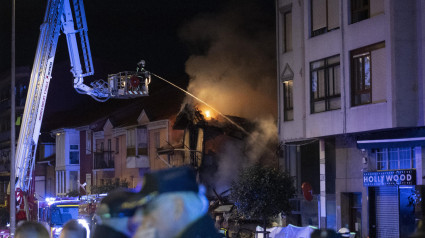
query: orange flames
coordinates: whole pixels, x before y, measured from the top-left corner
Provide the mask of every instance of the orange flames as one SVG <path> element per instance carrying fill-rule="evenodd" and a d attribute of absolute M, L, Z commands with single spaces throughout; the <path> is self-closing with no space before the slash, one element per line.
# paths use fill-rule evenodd
<path fill-rule="evenodd" d="M 205 111 L 205 118 L 208 120 L 212 119 L 211 118 L 211 116 L 210 111 L 206 110 L 208 111 Z"/>
<path fill-rule="evenodd" d="M 204 108 L 199 108 L 200 111 L 203 116 L 204 116 L 205 120 L 209 120 L 213 119 L 216 115 L 214 114 L 213 110 L 210 109 L 206 107 Z"/>

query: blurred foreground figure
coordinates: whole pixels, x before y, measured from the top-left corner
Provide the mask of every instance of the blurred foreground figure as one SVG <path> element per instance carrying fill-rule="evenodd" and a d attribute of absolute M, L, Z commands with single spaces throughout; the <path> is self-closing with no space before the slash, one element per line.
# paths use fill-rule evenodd
<path fill-rule="evenodd" d="M 138 207 L 133 219 L 140 224 L 134 237 L 139 238 L 148 238 L 152 237 L 159 238 L 175 238 L 173 237 L 190 238 L 198 237 L 207 238 L 214 238 L 223 237 L 215 230 L 213 219 L 207 214 L 208 206 L 208 202 L 201 186 L 201 192 L 196 180 L 194 171 L 187 167 L 179 167 L 153 172 L 145 175 L 142 190 L 124 203 L 122 207 L 126 209 Z"/>
<path fill-rule="evenodd" d="M 418 223 L 418 224 L 414 233 L 409 236 L 409 238 L 421 238 L 425 237 L 425 224 L 423 220 L 420 220 Z"/>
<path fill-rule="evenodd" d="M 122 209 L 121 206 L 130 196 L 134 195 L 134 193 L 124 189 L 118 189 L 111 192 L 104 198 L 102 200 L 99 206 L 96 211 L 97 219 L 97 224 L 95 228 L 93 238 L 105 238 L 109 237 L 120 238 L 128 238 L 132 236 L 137 228 L 132 225 L 131 218 L 135 212 L 136 208 L 128 209 Z"/>
<path fill-rule="evenodd" d="M 89 238 L 89 231 L 88 224 L 84 220 L 80 220 L 72 219 L 65 223 L 62 230 L 60 234 L 60 238 Z"/>
<path fill-rule="evenodd" d="M 50 238 L 49 233 L 47 229 L 40 223 L 36 222 L 32 222 L 26 221 L 17 227 L 15 234 L 15 238 Z"/>
<path fill-rule="evenodd" d="M 333 230 L 329 229 L 320 229 L 318 230 L 314 230 L 312 234 L 311 233 L 311 238 L 339 238 L 338 234 Z"/>

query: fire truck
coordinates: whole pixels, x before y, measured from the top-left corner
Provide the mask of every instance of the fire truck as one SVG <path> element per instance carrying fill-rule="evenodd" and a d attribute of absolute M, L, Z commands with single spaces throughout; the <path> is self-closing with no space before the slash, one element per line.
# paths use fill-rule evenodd
<path fill-rule="evenodd" d="M 34 199 L 34 188 L 33 175 L 36 151 L 44 111 L 54 62 L 56 49 L 61 31 L 65 34 L 70 58 L 71 72 L 74 78 L 73 85 L 77 93 L 89 95 L 95 100 L 103 102 L 111 98 L 116 99 L 125 99 L 139 97 L 148 95 L 148 86 L 151 80 L 151 74 L 144 69 L 145 62 L 140 60 L 136 71 L 126 71 L 115 74 L 109 74 L 106 81 L 102 80 L 97 80 L 88 85 L 84 83 L 84 77 L 93 75 L 94 71 L 90 48 L 87 31 L 87 26 L 83 2 L 82 0 L 48 0 L 43 23 L 40 28 L 40 33 L 29 85 L 16 151 L 16 161 L 15 168 L 17 180 L 16 185 L 17 209 L 18 207 L 17 219 L 36 220 L 37 211 Z M 55 211 L 65 214 L 65 210 L 70 211 L 71 207 L 66 208 L 56 205 Z M 55 213 L 51 211 L 51 222 L 55 221 L 53 217 Z"/>
<path fill-rule="evenodd" d="M 63 225 L 68 221 L 72 219 L 79 219 L 79 208 L 80 200 L 76 199 L 66 199 L 50 198 L 46 198 L 46 201 L 38 201 L 38 217 L 37 221 L 43 223 L 50 228 L 51 237 L 59 237 Z"/>
<path fill-rule="evenodd" d="M 97 205 L 106 194 L 97 194 L 95 195 L 86 195 L 76 198 L 59 198 L 49 197 L 42 201 L 38 201 L 37 204 L 38 211 L 37 212 L 37 221 L 42 223 L 50 228 L 51 237 L 54 238 L 59 237 L 63 225 L 68 221 L 72 219 L 77 219 L 87 225 L 90 231 L 93 226 L 95 210 Z"/>

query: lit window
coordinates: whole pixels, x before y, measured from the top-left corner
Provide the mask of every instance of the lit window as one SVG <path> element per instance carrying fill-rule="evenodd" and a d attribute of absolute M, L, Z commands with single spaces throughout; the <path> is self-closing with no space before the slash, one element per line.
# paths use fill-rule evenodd
<path fill-rule="evenodd" d="M 386 97 L 385 80 L 385 74 L 382 70 L 385 66 L 385 53 L 383 50 L 385 46 L 384 42 L 374 44 L 351 52 L 351 90 L 352 94 L 351 102 L 352 106 L 356 106 L 376 102 L 385 101 Z"/>
<path fill-rule="evenodd" d="M 290 121 L 294 119 L 293 110 L 293 80 L 288 80 L 283 82 L 284 94 L 284 120 L 286 121 Z"/>
<path fill-rule="evenodd" d="M 376 150 L 376 156 L 377 170 L 390 170 L 405 169 L 409 169 L 416 168 L 415 149 L 410 147 L 404 148 L 384 148 Z"/>

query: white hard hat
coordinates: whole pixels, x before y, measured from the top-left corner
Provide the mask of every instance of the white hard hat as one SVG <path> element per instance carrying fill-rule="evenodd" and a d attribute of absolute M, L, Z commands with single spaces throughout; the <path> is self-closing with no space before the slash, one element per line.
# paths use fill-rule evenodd
<path fill-rule="evenodd" d="M 340 235 L 341 233 L 341 237 L 350 237 L 350 232 L 348 228 L 342 227 L 344 228 L 339 229 L 338 232 Z"/>

